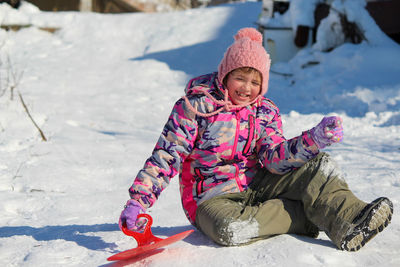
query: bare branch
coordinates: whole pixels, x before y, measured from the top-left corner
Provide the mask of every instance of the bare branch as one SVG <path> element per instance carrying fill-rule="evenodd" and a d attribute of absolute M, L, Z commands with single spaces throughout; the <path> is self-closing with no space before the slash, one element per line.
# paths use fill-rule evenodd
<path fill-rule="evenodd" d="M 7 55 L 8 71 L 8 76 L 7 78 L 8 86 L 10 90 L 10 99 L 13 100 L 14 96 L 14 91 L 16 87 L 18 87 L 19 84 L 22 79 L 23 73 L 23 71 L 18 74 L 17 71 L 14 71 L 13 65 L 9 56 L 10 55 Z"/>
<path fill-rule="evenodd" d="M 32 122 L 39 132 L 42 138 L 42 141 L 47 141 L 47 140 L 43 132 L 40 128 L 36 123 L 30 113 L 26 105 L 20 92 L 19 93 L 18 91 L 19 97 L 24 108 L 28 116 Z"/>
<path fill-rule="evenodd" d="M 1 72 L 1 69 L 0 72 L 0 98 L 4 95 L 7 90 L 10 90 L 10 100 L 13 101 L 14 99 L 14 91 L 18 88 L 19 84 L 22 79 L 24 73 L 23 71 L 19 72 L 15 70 L 14 69 L 9 55 L 7 55 L 7 67 L 6 65 L 7 71 L 5 79 L 6 85 L 3 89 L 2 85 L 3 83 Z M 19 98 L 23 107 L 24 107 L 26 113 L 36 128 L 39 132 L 42 138 L 42 141 L 47 141 L 47 139 L 44 134 L 43 132 L 37 124 L 30 113 L 28 108 L 24 101 L 24 100 L 20 92 L 18 92 Z M 0 56 L 0 66 L 1 66 L 3 62 Z M 0 44 L 0 49 L 3 45 L 4 44 Z"/>

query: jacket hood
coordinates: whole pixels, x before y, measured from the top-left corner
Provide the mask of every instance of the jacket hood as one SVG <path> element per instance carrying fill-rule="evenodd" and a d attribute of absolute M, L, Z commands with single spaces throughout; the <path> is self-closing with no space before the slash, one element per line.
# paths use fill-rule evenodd
<path fill-rule="evenodd" d="M 225 90 L 222 84 L 222 83 L 219 82 L 218 77 L 218 72 L 208 74 L 204 75 L 194 78 L 188 82 L 188 83 L 184 91 L 186 96 L 190 96 L 200 94 L 204 94 L 205 91 L 213 95 L 218 99 L 220 100 L 224 99 L 224 94 Z"/>

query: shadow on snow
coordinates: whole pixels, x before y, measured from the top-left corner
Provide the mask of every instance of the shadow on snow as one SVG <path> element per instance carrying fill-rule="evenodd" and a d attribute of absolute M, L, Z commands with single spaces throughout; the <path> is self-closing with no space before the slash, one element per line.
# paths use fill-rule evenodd
<path fill-rule="evenodd" d="M 46 226 L 38 228 L 27 226 L 12 226 L 0 227 L 0 238 L 6 238 L 14 236 L 31 236 L 38 241 L 48 241 L 61 239 L 67 241 L 74 242 L 78 245 L 91 250 L 113 250 L 110 252 L 117 252 L 115 243 L 109 243 L 104 241 L 101 236 L 96 236 L 95 233 L 102 232 L 111 232 L 116 231 L 120 232 L 121 236 L 123 235 L 118 226 L 118 224 L 97 224 L 95 225 L 68 225 Z M 152 227 L 153 234 L 162 238 L 168 237 L 187 230 L 193 229 L 193 227 L 189 225 L 185 226 L 169 227 Z M 196 239 L 191 239 L 190 243 L 196 243 Z M 132 240 L 132 245 L 136 247 L 136 242 Z M 90 235 L 87 233 L 93 233 Z"/>
<path fill-rule="evenodd" d="M 132 58 L 129 60 L 136 61 L 152 59 L 165 63 L 173 70 L 178 70 L 184 72 L 191 77 L 216 71 L 219 63 L 223 56 L 226 49 L 233 41 L 233 36 L 240 28 L 247 27 L 255 27 L 256 20 L 261 11 L 261 7 L 260 3 L 246 3 L 245 5 L 239 4 L 229 5 L 232 9 L 230 16 L 224 24 L 221 27 L 216 35 L 215 39 L 209 41 L 175 49 L 174 49 L 146 54 L 141 57 Z M 243 18 L 247 18 L 250 16 L 254 17 L 254 21 L 250 25 L 244 22 Z"/>

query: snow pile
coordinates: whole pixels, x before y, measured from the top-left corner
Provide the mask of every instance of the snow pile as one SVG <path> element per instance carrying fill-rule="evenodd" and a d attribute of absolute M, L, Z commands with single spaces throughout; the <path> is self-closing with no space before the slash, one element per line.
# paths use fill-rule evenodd
<path fill-rule="evenodd" d="M 18 10 L 17 10 L 13 8 L 9 5 L 5 3 L 0 4 L 0 20 L 2 25 L 15 25 L 13 24 L 23 25 L 30 24 L 31 22 L 31 15 L 37 15 L 40 11 L 37 7 L 27 2 L 22 1 L 20 6 Z"/>
<path fill-rule="evenodd" d="M 15 32 L 1 30 L 0 144 L 0 264 L 4 266 L 107 266 L 106 258 L 112 254 L 135 246 L 135 242 L 118 231 L 117 219 L 128 197 L 128 187 L 150 153 L 175 101 L 182 95 L 185 84 L 192 76 L 215 71 L 226 47 L 232 43 L 234 34 L 242 27 L 253 26 L 261 10 L 261 3 L 246 3 L 169 13 L 112 15 L 70 12 L 41 12 L 25 2 L 26 9 L 12 10 L 4 4 L 0 5 L 0 15 L 9 22 L 33 25 Z M 167 250 L 138 262 L 137 266 L 292 266 L 398 266 L 400 262 L 398 234 L 400 225 L 396 209 L 400 200 L 400 77 L 400 47 L 392 42 L 363 43 L 359 45 L 343 44 L 327 54 L 313 49 L 302 50 L 291 62 L 273 65 L 268 95 L 281 109 L 286 137 L 290 138 L 315 125 L 327 114 L 337 113 L 343 117 L 345 132 L 344 142 L 326 149 L 339 164 L 348 183 L 356 195 L 368 202 L 384 194 L 394 202 L 395 209 L 392 225 L 356 254 L 338 251 L 323 232 L 316 240 L 301 236 L 283 235 L 242 247 L 219 247 L 197 231 L 183 241 L 170 246 Z M 180 206 L 178 179 L 174 178 L 150 212 L 154 219 L 153 234 L 163 237 L 172 235 L 191 228 Z M 32 116 L 49 141 L 44 142 L 28 117 L 18 97 L 20 92 Z M 19 79 L 12 101 L 8 80 L 10 73 L 18 74 Z M 39 29 L 43 26 L 59 28 L 54 34 Z"/>

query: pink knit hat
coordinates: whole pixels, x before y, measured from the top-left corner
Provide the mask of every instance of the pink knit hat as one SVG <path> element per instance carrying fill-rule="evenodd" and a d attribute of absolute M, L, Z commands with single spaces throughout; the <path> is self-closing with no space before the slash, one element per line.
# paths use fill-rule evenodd
<path fill-rule="evenodd" d="M 212 101 L 217 104 L 223 106 L 219 109 L 209 113 L 201 113 L 194 108 L 186 95 L 182 97 L 186 101 L 187 108 L 197 115 L 205 117 L 209 117 L 215 115 L 224 110 L 228 111 L 241 108 L 254 103 L 262 96 L 266 94 L 268 86 L 270 63 L 270 58 L 262 45 L 262 34 L 253 28 L 243 28 L 234 36 L 235 42 L 227 49 L 221 62 L 218 68 L 218 80 L 222 83 L 225 77 L 232 71 L 238 68 L 245 67 L 251 67 L 259 71 L 262 76 L 261 90 L 260 95 L 250 102 L 239 105 L 234 105 L 229 99 L 228 90 L 225 90 L 224 96 L 224 100 L 216 100 L 207 90 L 202 87 L 196 89 L 197 93 L 203 93 Z"/>
<path fill-rule="evenodd" d="M 262 41 L 262 34 L 254 28 L 242 28 L 234 37 L 235 41 L 226 51 L 223 58 L 218 67 L 218 80 L 222 83 L 226 75 L 230 72 L 241 67 L 251 67 L 259 71 L 262 75 L 261 96 L 265 95 L 268 89 L 268 85 L 270 64 L 270 58 L 263 46 Z"/>

